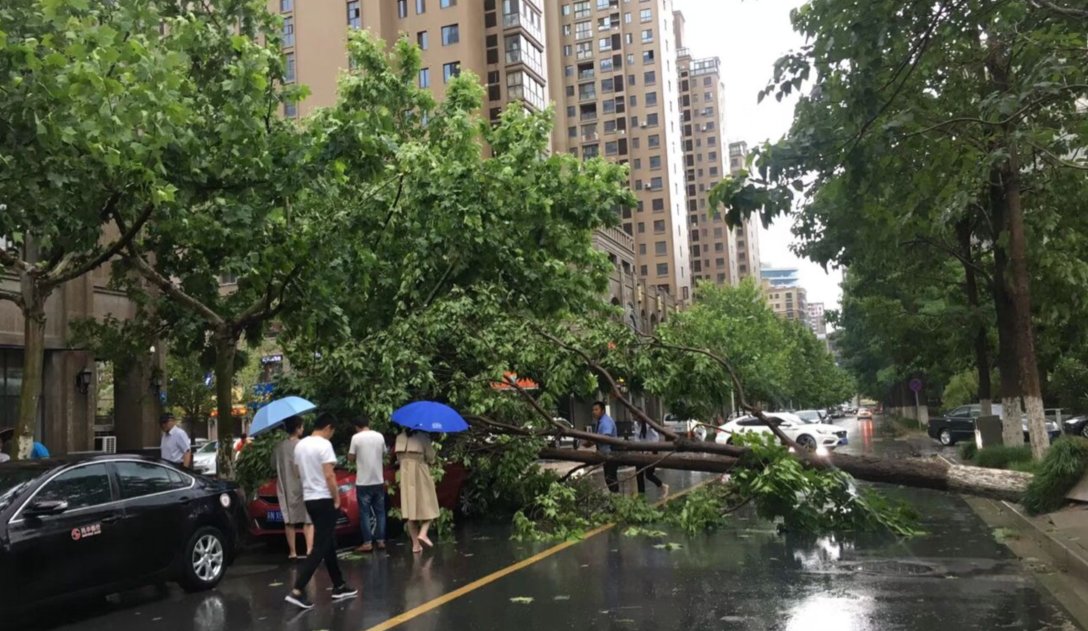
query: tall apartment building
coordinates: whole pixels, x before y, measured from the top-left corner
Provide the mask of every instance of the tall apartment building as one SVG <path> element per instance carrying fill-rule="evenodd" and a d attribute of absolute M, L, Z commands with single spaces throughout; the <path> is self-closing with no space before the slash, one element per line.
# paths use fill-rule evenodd
<path fill-rule="evenodd" d="M 680 301 L 690 299 L 691 284 L 681 126 L 679 106 L 679 86 L 671 0 L 585 0 L 569 2 L 556 0 L 547 3 L 549 84 L 556 111 L 554 149 L 585 157 L 603 156 L 629 166 L 632 186 L 638 199 L 636 207 L 621 209 L 623 229 L 635 239 L 637 272 L 642 279 Z"/>
<path fill-rule="evenodd" d="M 801 286 L 773 286 L 765 282 L 763 286 L 764 293 L 774 313 L 788 320 L 794 320 L 806 324 L 808 320 L 807 301 L 807 291 Z"/>
<path fill-rule="evenodd" d="M 541 0 L 393 0 L 378 2 L 371 0 L 269 0 L 269 10 L 281 14 L 284 20 L 283 42 L 288 78 L 310 87 L 310 94 L 298 107 L 291 106 L 284 113 L 287 117 L 304 116 L 314 109 L 335 104 L 338 78 L 349 67 L 346 43 L 349 29 L 366 29 L 390 44 L 404 35 L 422 49 L 422 67 L 418 79 L 420 87 L 428 88 L 439 98 L 443 97 L 446 83 L 463 70 L 472 70 L 487 85 L 487 112 L 494 118 L 508 102 L 519 100 L 535 110 L 543 110 L 548 102 L 547 72 L 545 51 L 546 35 Z"/>
<path fill-rule="evenodd" d="M 759 218 L 754 216 L 744 221 L 742 225 L 735 228 L 736 252 L 739 279 L 754 278 L 758 285 L 761 280 L 761 274 L 759 239 Z M 734 142 L 729 144 L 730 174 L 735 175 L 745 168 L 748 155 L 748 150 L 746 142 Z"/>
<path fill-rule="evenodd" d="M 709 191 L 726 176 L 724 107 L 725 103 L 720 57 L 694 58 L 684 44 L 684 18 L 681 12 L 674 12 L 674 29 L 678 47 L 678 63 L 686 193 L 686 207 L 689 223 L 691 268 L 693 281 L 707 280 L 720 285 L 736 285 L 739 280 L 736 234 L 726 223 L 721 212 L 710 212 L 707 203 Z"/>

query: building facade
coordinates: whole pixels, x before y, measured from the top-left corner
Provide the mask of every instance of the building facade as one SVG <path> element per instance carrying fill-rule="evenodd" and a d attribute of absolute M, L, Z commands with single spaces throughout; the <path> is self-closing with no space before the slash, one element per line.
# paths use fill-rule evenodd
<path fill-rule="evenodd" d="M 601 156 L 629 166 L 632 187 L 638 200 L 635 208 L 621 208 L 622 229 L 632 236 L 636 250 L 636 272 L 645 282 L 683 302 L 690 300 L 691 286 L 688 228 L 686 214 L 678 81 L 671 0 L 654 0 L 636 3 L 625 0 L 586 0 L 571 2 L 547 2 L 546 10 L 551 96 L 555 104 L 556 120 L 553 136 L 555 149 L 587 158 Z"/>
<path fill-rule="evenodd" d="M 807 321 L 809 326 L 818 337 L 824 339 L 827 335 L 826 312 L 824 303 L 820 302 L 816 303 L 808 303 L 806 310 Z"/>
<path fill-rule="evenodd" d="M 753 278 L 757 285 L 761 282 L 761 272 L 759 238 L 759 218 L 754 216 L 747 219 L 739 226 L 735 227 L 736 252 L 738 277 L 742 280 L 746 278 Z M 748 157 L 748 148 L 746 142 L 734 142 L 729 144 L 729 166 L 731 175 L 736 175 L 745 170 Z"/>
<path fill-rule="evenodd" d="M 785 287 L 796 286 L 800 282 L 799 271 L 797 268 L 777 268 L 764 263 L 760 265 L 760 271 L 761 279 L 773 287 Z"/>
<path fill-rule="evenodd" d="M 802 287 L 793 285 L 787 286 L 774 286 L 764 280 L 763 289 L 766 298 L 774 313 L 786 319 L 808 324 L 806 289 Z"/>

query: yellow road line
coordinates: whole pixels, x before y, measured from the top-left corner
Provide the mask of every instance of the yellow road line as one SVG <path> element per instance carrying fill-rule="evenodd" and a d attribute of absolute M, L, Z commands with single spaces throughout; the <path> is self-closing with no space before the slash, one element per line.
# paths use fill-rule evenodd
<path fill-rule="evenodd" d="M 501 569 L 452 591 L 369 628 L 364 631 L 387 631 L 433 610 L 458 598 L 564 550 L 585 541 L 614 527 L 616 523 L 609 523 L 589 531 L 582 539 L 563 542 L 525 559 Z M 655 503 L 658 506 L 685 495 L 717 478 L 710 478 Z"/>

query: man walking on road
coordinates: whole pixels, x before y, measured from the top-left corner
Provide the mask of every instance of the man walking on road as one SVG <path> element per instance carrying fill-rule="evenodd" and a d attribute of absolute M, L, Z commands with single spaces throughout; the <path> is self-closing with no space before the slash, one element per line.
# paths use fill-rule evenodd
<path fill-rule="evenodd" d="M 385 550 L 386 513 L 383 457 L 386 451 L 386 444 L 383 435 L 369 428 L 369 418 L 359 418 L 354 421 L 356 432 L 351 441 L 349 455 L 354 456 L 356 463 L 356 491 L 359 509 L 362 544 L 354 550 L 361 553 L 373 551 L 374 547 Z M 375 518 L 374 532 L 372 532 L 369 516 L 373 510 Z"/>
<path fill-rule="evenodd" d="M 605 412 L 606 408 L 604 401 L 596 401 L 592 407 L 592 414 L 597 424 L 595 433 L 614 438 L 618 436 L 615 422 Z M 618 470 L 618 464 L 612 463 L 605 463 L 603 467 L 605 482 L 610 492 L 619 493 Z M 606 456 L 611 454 L 611 446 L 598 443 L 596 447 L 599 453 Z M 590 441 L 584 443 L 588 446 L 594 444 Z"/>
<path fill-rule="evenodd" d="M 336 551 L 335 528 L 340 506 L 340 498 L 334 471 L 336 457 L 330 440 L 334 432 L 334 418 L 328 414 L 322 414 L 315 421 L 312 434 L 299 442 L 295 449 L 295 463 L 298 469 L 302 485 L 305 507 L 314 525 L 315 533 L 314 548 L 301 564 L 294 587 L 286 597 L 286 601 L 302 609 L 310 609 L 314 606 L 305 593 L 307 585 L 323 560 L 333 585 L 332 599 L 340 600 L 354 597 L 359 593 L 344 582 L 337 560 Z"/>
<path fill-rule="evenodd" d="M 191 442 L 186 432 L 176 425 L 176 419 L 172 413 L 164 413 L 160 418 L 160 426 L 162 433 L 160 444 L 160 457 L 173 464 L 187 468 L 191 466 L 192 461 Z"/>

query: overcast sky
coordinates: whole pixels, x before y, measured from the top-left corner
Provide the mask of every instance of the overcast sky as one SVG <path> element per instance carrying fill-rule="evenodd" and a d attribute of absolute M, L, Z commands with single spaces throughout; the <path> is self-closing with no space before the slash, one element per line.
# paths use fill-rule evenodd
<path fill-rule="evenodd" d="M 726 98 L 726 128 L 729 142 L 746 141 L 750 147 L 769 139 L 776 140 L 788 131 L 792 118 L 793 102 L 777 103 L 772 96 L 757 105 L 757 92 L 767 84 L 772 72 L 774 61 L 784 53 L 801 45 L 803 40 L 790 28 L 789 13 L 802 0 L 674 0 L 674 8 L 681 10 L 686 18 L 686 44 L 694 57 L 721 57 Z M 789 219 L 781 219 L 760 234 L 761 256 L 764 262 L 779 266 L 798 267 L 810 302 L 824 302 L 828 308 L 835 308 L 839 303 L 841 274 L 836 270 L 827 275 L 819 265 L 795 256 L 789 249 L 793 240 Z"/>

